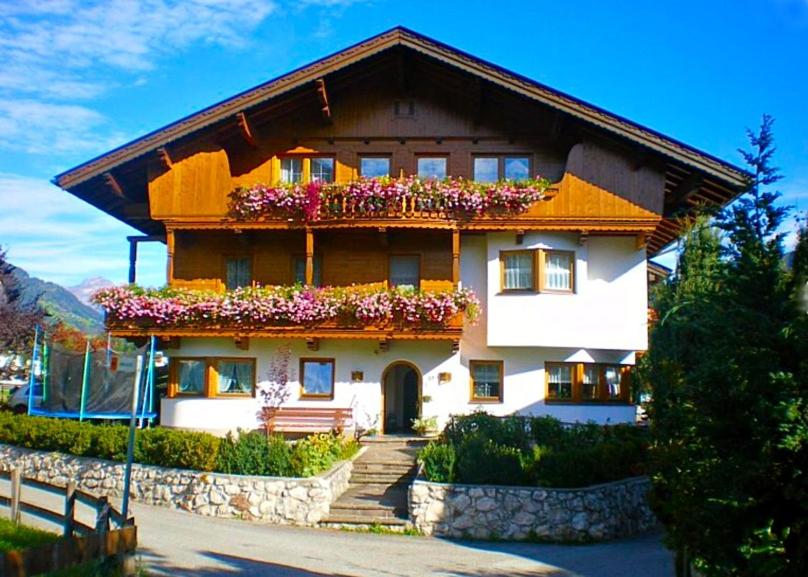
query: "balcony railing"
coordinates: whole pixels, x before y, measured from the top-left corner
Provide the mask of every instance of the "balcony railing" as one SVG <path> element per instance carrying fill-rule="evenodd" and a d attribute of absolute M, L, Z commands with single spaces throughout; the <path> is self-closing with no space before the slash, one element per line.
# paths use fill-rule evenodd
<path fill-rule="evenodd" d="M 231 218 L 248 221 L 278 219 L 288 219 L 309 222 L 336 220 L 408 218 L 419 219 L 471 219 L 481 217 L 511 216 L 527 211 L 533 203 L 551 198 L 554 192 L 548 180 L 540 178 L 517 181 L 501 181 L 494 183 L 480 183 L 459 178 L 440 180 L 420 180 L 416 178 L 381 178 L 360 180 L 343 184 L 317 182 L 306 184 L 284 184 L 271 186 L 262 184 L 238 188 L 231 193 L 229 211 Z"/>
<path fill-rule="evenodd" d="M 464 320 L 474 321 L 479 313 L 479 301 L 472 291 L 465 289 L 442 291 L 419 291 L 399 289 L 376 289 L 364 287 L 333 287 L 321 288 L 296 286 L 250 287 L 222 293 L 172 287 L 161 289 L 144 289 L 132 285 L 99 290 L 94 296 L 94 301 L 105 309 L 107 328 L 119 334 L 256 334 L 322 336 L 347 332 L 355 336 L 397 333 L 455 336 L 462 331 Z"/>

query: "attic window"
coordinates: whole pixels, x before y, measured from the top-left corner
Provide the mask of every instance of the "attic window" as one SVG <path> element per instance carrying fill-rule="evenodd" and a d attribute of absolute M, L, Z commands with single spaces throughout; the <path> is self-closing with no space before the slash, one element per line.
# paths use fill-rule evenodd
<path fill-rule="evenodd" d="M 394 104 L 394 115 L 397 117 L 415 117 L 415 106 L 413 100 L 396 100 Z"/>

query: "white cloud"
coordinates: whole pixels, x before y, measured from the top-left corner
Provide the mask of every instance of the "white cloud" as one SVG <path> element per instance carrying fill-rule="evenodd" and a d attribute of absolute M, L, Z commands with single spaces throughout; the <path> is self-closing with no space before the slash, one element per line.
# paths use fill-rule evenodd
<path fill-rule="evenodd" d="M 7 248 L 11 262 L 27 270 L 30 274 L 68 286 L 75 284 L 90 276 L 102 276 L 117 282 L 125 282 L 128 269 L 128 252 L 127 235 L 138 234 L 135 230 L 44 180 L 14 174 L 0 173 L 0 203 L 5 209 L 0 215 L 0 244 Z M 164 248 L 139 261 L 140 280 L 150 284 L 161 284 L 164 279 Z"/>

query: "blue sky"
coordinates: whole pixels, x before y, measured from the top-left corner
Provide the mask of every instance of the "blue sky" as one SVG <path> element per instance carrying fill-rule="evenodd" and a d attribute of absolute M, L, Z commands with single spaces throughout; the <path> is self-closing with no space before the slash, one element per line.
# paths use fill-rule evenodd
<path fill-rule="evenodd" d="M 292 69 L 400 24 L 622 115 L 730 161 L 740 163 L 736 148 L 746 146 L 744 128 L 757 126 L 763 112 L 776 116 L 777 162 L 786 177 L 779 185 L 786 202 L 805 212 L 808 199 L 808 0 L 607 2 L 593 1 L 371 0 L 105 0 L 0 0 L 0 240 L 14 262 L 38 277 L 69 285 L 91 276 L 103 276 L 119 283 L 126 280 L 128 252 L 125 236 L 135 231 L 52 186 L 49 181 L 55 174 L 172 121 Z M 138 274 L 143 284 L 161 284 L 164 279 L 164 246 L 156 244 L 142 250 Z"/>

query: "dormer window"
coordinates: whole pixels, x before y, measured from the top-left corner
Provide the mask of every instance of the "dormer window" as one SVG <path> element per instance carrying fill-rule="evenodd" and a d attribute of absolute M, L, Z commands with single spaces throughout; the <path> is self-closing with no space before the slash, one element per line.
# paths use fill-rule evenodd
<path fill-rule="evenodd" d="M 529 178 L 531 174 L 530 165 L 530 157 L 522 155 L 505 156 L 503 155 L 489 155 L 484 156 L 475 156 L 473 163 L 473 177 L 476 182 L 494 182 L 505 179 L 510 180 L 525 180 Z"/>

